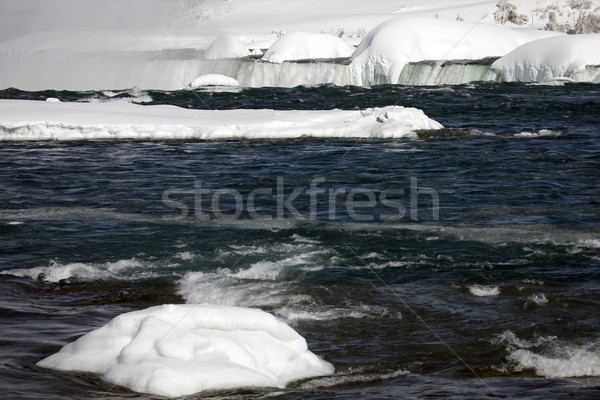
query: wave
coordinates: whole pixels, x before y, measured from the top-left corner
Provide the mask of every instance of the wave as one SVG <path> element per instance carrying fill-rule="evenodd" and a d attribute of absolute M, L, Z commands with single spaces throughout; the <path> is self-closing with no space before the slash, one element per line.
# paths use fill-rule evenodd
<path fill-rule="evenodd" d="M 113 262 L 95 263 L 83 263 L 79 262 L 71 263 L 61 263 L 55 260 L 50 261 L 49 265 L 29 268 L 17 268 L 0 271 L 0 274 L 8 274 L 17 276 L 26 277 L 36 280 L 46 282 L 56 283 L 68 281 L 89 282 L 108 279 L 129 280 L 149 279 L 160 275 L 156 270 L 158 266 L 132 258 Z"/>
<path fill-rule="evenodd" d="M 536 374 L 548 378 L 564 378 L 600 376 L 600 341 L 597 340 L 579 344 L 560 340 L 555 336 L 546 336 L 538 337 L 533 340 L 520 339 L 517 335 L 510 331 L 506 331 L 496 337 L 492 342 L 505 345 L 508 352 L 507 360 L 512 364 L 512 369 L 516 371 L 534 370 Z"/>

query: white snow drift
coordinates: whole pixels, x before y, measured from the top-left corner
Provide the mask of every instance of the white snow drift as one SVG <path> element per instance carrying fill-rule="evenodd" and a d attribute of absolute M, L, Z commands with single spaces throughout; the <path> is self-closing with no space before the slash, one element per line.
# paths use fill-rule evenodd
<path fill-rule="evenodd" d="M 419 109 L 394 106 L 361 110 L 329 110 L 309 111 L 291 110 L 287 111 L 238 109 L 234 110 L 191 110 L 168 105 L 145 106 L 120 102 L 90 103 L 76 103 L 18 100 L 0 100 L 0 141 L 66 140 L 117 139 L 163 140 L 168 139 L 221 139 L 242 138 L 259 139 L 313 137 L 360 138 L 416 138 L 415 131 L 441 129 L 442 125 L 428 117 Z"/>
<path fill-rule="evenodd" d="M 216 39 L 209 45 L 205 51 L 205 59 L 211 59 L 238 58 L 250 55 L 249 50 L 236 37 L 229 35 L 225 35 Z"/>
<path fill-rule="evenodd" d="M 292 32 L 279 39 L 267 50 L 262 59 L 269 62 L 278 63 L 289 61 L 323 59 L 346 58 L 352 55 L 354 48 L 339 38 L 331 35 L 307 32 Z"/>
<path fill-rule="evenodd" d="M 501 57 L 521 45 L 533 40 L 557 35 L 557 33 L 531 30 L 513 30 L 482 24 L 442 20 L 433 18 L 408 18 L 400 17 L 382 23 L 369 32 L 359 45 L 352 57 L 351 65 L 354 82 L 359 85 L 367 85 L 389 83 L 397 83 L 402 70 L 408 63 L 426 60 L 439 60 L 482 59 L 488 57 Z"/>
<path fill-rule="evenodd" d="M 270 314 L 257 309 L 208 305 L 163 305 L 120 315 L 102 327 L 90 332 L 37 364 L 42 367 L 66 371 L 80 371 L 101 374 L 106 381 L 140 392 L 172 397 L 188 395 L 202 391 L 248 387 L 283 387 L 291 381 L 316 376 L 328 375 L 334 373 L 334 367 L 309 351 L 305 339 L 287 325 Z"/>
<path fill-rule="evenodd" d="M 575 81 L 588 82 L 600 82 L 600 34 L 586 34 L 584 35 L 566 35 L 542 39 L 526 43 L 493 63 L 492 68 L 498 71 L 505 81 L 540 82 L 564 78 Z"/>

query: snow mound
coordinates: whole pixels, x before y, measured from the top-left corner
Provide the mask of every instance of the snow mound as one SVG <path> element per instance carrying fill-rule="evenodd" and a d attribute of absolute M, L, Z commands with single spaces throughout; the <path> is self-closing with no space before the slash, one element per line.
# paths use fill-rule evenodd
<path fill-rule="evenodd" d="M 216 39 L 206 48 L 205 55 L 206 60 L 207 59 L 241 58 L 250 55 L 249 51 L 240 40 L 233 36 L 225 35 Z"/>
<path fill-rule="evenodd" d="M 290 110 L 286 111 L 241 109 L 231 110 L 195 110 L 166 105 L 154 105 L 148 106 L 119 102 L 75 103 L 20 100 L 0 100 L 0 141 L 71 140 L 102 140 L 113 139 L 144 140 L 193 139 L 213 140 L 218 139 L 261 139 L 315 137 L 342 138 L 417 138 L 416 131 L 441 129 L 442 125 L 431 119 L 420 109 L 392 106 L 362 110 Z"/>
<path fill-rule="evenodd" d="M 411 17 L 400 17 L 382 23 L 369 32 L 361 42 L 351 58 L 352 73 L 355 84 L 366 86 L 376 84 L 397 83 L 402 69 L 410 62 L 433 60 L 482 59 L 488 57 L 501 57 L 523 44 L 536 39 L 557 35 L 557 33 L 529 30 L 513 30 L 489 25 L 456 21 Z"/>
<path fill-rule="evenodd" d="M 290 61 L 314 59 L 322 59 L 345 58 L 352 56 L 354 48 L 347 44 L 339 38 L 331 35 L 307 32 L 292 32 L 283 36 L 279 39 L 267 50 L 262 59 L 274 63 L 281 63 L 286 61 Z"/>
<path fill-rule="evenodd" d="M 134 391 L 172 397 L 184 396 L 203 391 L 249 387 L 284 387 L 288 382 L 309 377 L 328 375 L 334 373 L 334 367 L 309 351 L 305 339 L 290 327 L 270 314 L 257 309 L 208 305 L 163 305 L 120 315 L 106 325 L 87 334 L 37 364 L 42 367 L 65 371 L 80 371 L 101 374 L 106 381 L 127 387 Z"/>
<path fill-rule="evenodd" d="M 566 78 L 573 81 L 590 82 L 600 82 L 600 34 L 587 34 L 583 35 L 566 35 L 542 39 L 524 44 L 493 63 L 492 68 L 499 72 L 505 81 L 540 82 Z"/>
<path fill-rule="evenodd" d="M 198 77 L 193 80 L 189 85 L 190 89 L 191 88 L 206 86 L 229 86 L 233 87 L 240 86 L 237 80 L 233 78 L 224 75 L 218 74 L 206 74 Z"/>

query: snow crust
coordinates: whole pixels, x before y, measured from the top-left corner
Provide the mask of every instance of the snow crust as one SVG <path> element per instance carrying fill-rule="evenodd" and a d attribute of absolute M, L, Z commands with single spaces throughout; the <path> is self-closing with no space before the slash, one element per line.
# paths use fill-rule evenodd
<path fill-rule="evenodd" d="M 505 81 L 540 82 L 549 81 L 564 78 L 575 81 L 590 82 L 600 82 L 600 34 L 586 34 L 584 35 L 567 35 L 542 39 L 526 43 L 493 63 L 492 68 L 498 71 Z M 596 66 L 596 68 L 585 68 L 589 66 Z"/>
<path fill-rule="evenodd" d="M 280 63 L 286 61 L 317 59 L 340 58 L 346 58 L 351 56 L 355 49 L 339 38 L 331 35 L 308 32 L 291 32 L 278 39 L 267 51 L 262 58 L 263 60 L 275 63 Z"/>
<path fill-rule="evenodd" d="M 511 30 L 489 25 L 456 21 L 449 21 L 431 18 L 412 18 L 400 17 L 382 23 L 369 32 L 352 55 L 351 67 L 354 80 L 358 85 L 367 85 L 389 83 L 397 83 L 402 70 L 408 63 L 426 60 L 481 59 L 487 57 L 502 56 L 523 44 L 533 40 L 557 35 L 557 33 L 531 30 Z"/>
<path fill-rule="evenodd" d="M 134 391 L 170 397 L 184 396 L 203 391 L 249 387 L 275 387 L 282 388 L 291 381 L 316 376 L 328 375 L 334 373 L 334 367 L 309 351 L 305 339 L 290 327 L 270 314 L 257 309 L 209 305 L 163 305 L 119 315 L 103 327 L 94 330 L 65 346 L 57 353 L 46 358 L 37 364 L 41 367 L 65 371 L 80 371 L 101 374 L 106 381 L 127 387 Z"/>
<path fill-rule="evenodd" d="M 17 100 L 0 100 L 0 141 L 123 139 L 155 140 L 172 139 L 225 139 L 238 138 L 261 139 L 309 137 L 364 138 L 417 138 L 415 131 L 442 129 L 442 125 L 426 116 L 422 110 L 397 106 L 356 110 L 287 111 L 238 109 L 234 110 L 190 110 L 168 105 L 145 106 L 124 102 L 75 103 Z"/>

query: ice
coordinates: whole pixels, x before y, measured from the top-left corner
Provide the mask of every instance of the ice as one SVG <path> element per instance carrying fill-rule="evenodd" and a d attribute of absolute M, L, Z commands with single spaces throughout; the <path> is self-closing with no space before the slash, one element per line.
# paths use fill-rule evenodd
<path fill-rule="evenodd" d="M 286 61 L 343 58 L 349 58 L 355 49 L 339 38 L 331 35 L 307 32 L 292 32 L 285 35 L 274 43 L 263 56 L 263 60 L 275 63 L 280 63 Z"/>
<path fill-rule="evenodd" d="M 226 76 L 218 74 L 206 74 L 198 77 L 193 80 L 188 86 L 192 88 L 207 86 L 229 86 L 234 87 L 239 86 L 239 82 L 233 78 Z"/>
<path fill-rule="evenodd" d="M 204 391 L 250 387 L 285 387 L 289 382 L 310 377 L 331 375 L 335 368 L 309 351 L 305 339 L 287 325 L 270 314 L 257 309 L 209 305 L 163 305 L 120 315 L 101 328 L 94 330 L 62 348 L 59 352 L 39 362 L 38 366 L 64 371 L 80 371 L 100 374 L 106 381 L 127 387 L 134 391 L 170 397 L 184 396 Z"/>
<path fill-rule="evenodd" d="M 491 67 L 499 72 L 505 81 L 538 82 L 550 81 L 558 79 L 565 79 L 582 82 L 600 82 L 600 34 L 587 34 L 585 35 L 565 35 L 537 40 L 523 45 L 493 63 Z"/>
<path fill-rule="evenodd" d="M 519 46 L 532 40 L 557 35 L 556 33 L 531 30 L 513 30 L 482 24 L 452 21 L 430 18 L 401 17 L 384 22 L 370 31 L 360 44 L 352 56 L 351 67 L 354 84 L 367 85 L 391 83 L 398 83 L 401 72 L 408 63 L 426 60 L 472 60 L 505 55 Z"/>
<path fill-rule="evenodd" d="M 168 105 L 145 106 L 121 102 L 75 103 L 19 100 L 0 100 L 0 141 L 70 140 L 111 139 L 163 140 L 168 139 L 217 139 L 248 138 L 257 139 L 310 137 L 347 138 L 416 138 L 416 131 L 441 129 L 442 125 L 426 116 L 421 109 L 392 106 L 362 110 L 288 111 L 264 110 L 191 110 Z"/>
<path fill-rule="evenodd" d="M 230 35 L 225 35 L 214 40 L 207 48 L 205 52 L 205 58 L 208 59 L 237 58 L 244 57 L 250 55 L 249 51 L 243 43 L 235 37 Z"/>

